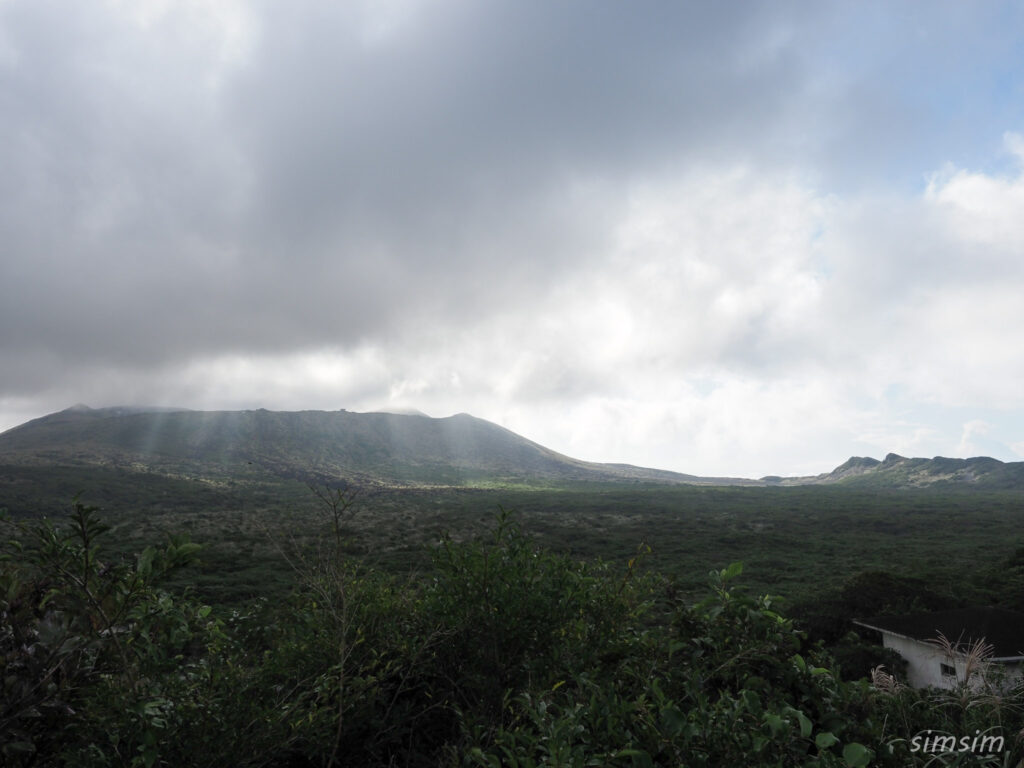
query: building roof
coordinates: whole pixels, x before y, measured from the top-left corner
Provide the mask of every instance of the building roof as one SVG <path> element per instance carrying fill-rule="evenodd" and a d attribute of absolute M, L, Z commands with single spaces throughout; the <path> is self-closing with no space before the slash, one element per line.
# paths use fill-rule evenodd
<path fill-rule="evenodd" d="M 993 646 L 993 659 L 1005 659 L 1024 658 L 1024 613 L 998 608 L 966 608 L 960 609 L 853 620 L 855 624 L 882 632 L 908 637 L 920 641 L 935 640 L 940 632 L 951 642 L 963 646 L 982 639 Z"/>

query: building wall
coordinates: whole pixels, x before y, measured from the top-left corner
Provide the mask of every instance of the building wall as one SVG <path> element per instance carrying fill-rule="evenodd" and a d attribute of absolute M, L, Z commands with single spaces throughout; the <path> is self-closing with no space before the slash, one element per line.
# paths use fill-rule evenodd
<path fill-rule="evenodd" d="M 950 659 L 939 649 L 930 644 L 903 637 L 883 633 L 883 645 L 896 651 L 908 662 L 907 683 L 914 688 L 933 686 L 939 688 L 953 688 L 965 675 L 965 664 L 962 658 Z M 999 664 L 999 672 L 1006 675 L 1008 679 L 1020 679 L 1024 673 L 1021 664 Z M 943 675 L 942 665 L 954 666 L 956 672 L 955 676 Z"/>
<path fill-rule="evenodd" d="M 883 645 L 896 651 L 908 662 L 907 683 L 914 688 L 933 686 L 943 688 L 952 688 L 956 681 L 954 678 L 943 676 L 940 664 L 950 664 L 944 653 L 930 645 L 919 641 L 883 633 Z M 963 666 L 961 661 L 956 668 L 958 676 L 963 675 Z"/>

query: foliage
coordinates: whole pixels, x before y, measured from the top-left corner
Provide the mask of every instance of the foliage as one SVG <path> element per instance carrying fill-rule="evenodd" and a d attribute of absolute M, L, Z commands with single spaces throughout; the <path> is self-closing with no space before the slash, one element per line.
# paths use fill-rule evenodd
<path fill-rule="evenodd" d="M 666 621 L 639 632 L 632 626 L 615 661 L 604 659 L 577 674 L 566 684 L 523 693 L 514 702 L 517 719 L 496 734 L 493 747 L 476 746 L 464 762 L 477 765 L 611 765 L 634 766 L 667 765 L 715 766 L 726 765 L 866 765 L 872 752 L 858 740 L 872 737 L 872 721 L 863 717 L 870 704 L 866 689 L 837 682 L 827 669 L 813 665 L 798 653 L 803 640 L 788 621 L 774 611 L 769 598 L 753 598 L 729 585 L 741 570 L 738 563 L 712 575 L 713 595 L 696 606 L 667 605 Z"/>
<path fill-rule="evenodd" d="M 109 529 L 97 519 L 96 508 L 74 501 L 67 526 L 56 526 L 48 520 L 21 528 L 19 537 L 9 539 L 0 568 L 0 654 L 3 663 L 0 708 L 0 751 L 10 765 L 35 764 L 38 755 L 76 754 L 83 743 L 89 752 L 100 742 L 124 758 L 125 764 L 154 765 L 156 744 L 171 725 L 169 690 L 194 673 L 203 649 L 195 644 L 214 629 L 207 609 L 157 589 L 161 577 L 190 561 L 199 547 L 175 536 L 162 548 L 146 547 L 133 562 L 106 560 L 99 541 Z"/>
<path fill-rule="evenodd" d="M 951 665 L 956 654 L 963 663 L 963 667 L 952 688 L 914 690 L 876 670 L 875 679 L 881 678 L 875 703 L 877 711 L 884 715 L 891 731 L 904 736 L 888 739 L 889 746 L 909 764 L 936 766 L 987 766 L 1005 768 L 1024 765 L 1024 680 L 1006 679 L 1003 668 L 989 662 L 992 647 L 980 639 L 962 648 L 940 634 L 934 644 L 945 653 Z"/>
<path fill-rule="evenodd" d="M 13 527 L 0 562 L 0 741 L 5 766 L 475 766 L 602 765 L 903 766 L 927 763 L 907 746 L 914 729 L 1000 727 L 1007 735 L 1024 727 L 1020 698 L 961 691 L 956 699 L 838 679 L 831 660 L 782 614 L 775 600 L 738 587 L 740 563 L 712 572 L 702 600 L 695 602 L 670 579 L 647 568 L 651 550 L 644 544 L 621 564 L 554 553 L 524 531 L 518 518 L 503 511 L 485 537 L 442 537 L 427 571 L 399 577 L 349 554 L 359 498 L 345 487 L 320 491 L 325 536 L 282 545 L 282 556 L 294 565 L 296 587 L 285 601 L 256 601 L 245 608 L 211 609 L 188 593 L 167 589 L 168 577 L 195 558 L 197 547 L 177 536 L 132 558 L 118 558 L 103 545 L 110 533 L 92 508 L 75 501 L 67 524 L 45 521 Z M 1020 758 L 1020 745 L 1007 743 L 1006 761 Z"/>
<path fill-rule="evenodd" d="M 748 566 L 744 581 L 752 590 L 772 593 L 793 602 L 824 601 L 859 572 L 885 570 L 898 577 L 923 579 L 936 594 L 981 605 L 1018 606 L 1024 583 L 1019 566 L 1002 567 L 1024 543 L 1024 497 L 1018 492 L 870 491 L 830 486 L 780 488 L 609 486 L 570 490 L 431 488 L 376 488 L 363 496 L 359 515 L 351 522 L 345 550 L 351 555 L 371 555 L 374 564 L 396 573 L 418 572 L 431 566 L 430 550 L 445 530 L 458 542 L 483 534 L 498 503 L 517 509 L 517 518 L 543 546 L 581 559 L 625 562 L 641 540 L 652 544 L 647 566 L 674 577 L 677 587 L 696 601 L 703 595 L 708 570 L 739 560 Z M 203 560 L 185 574 L 172 575 L 168 586 L 191 584 L 197 596 L 211 605 L 237 607 L 257 596 L 284 600 L 296 582 L 265 530 L 282 529 L 313 543 L 322 533 L 317 503 L 304 482 L 260 475 L 256 480 L 239 476 L 219 480 L 136 472 L 127 467 L 68 466 L 0 468 L 0 506 L 23 518 L 60 507 L 75 491 L 85 488 L 89 499 L 104 506 L 104 520 L 116 530 L 107 547 L 129 557 L 171 530 L 203 544 Z"/>
<path fill-rule="evenodd" d="M 861 679 L 873 668 L 881 666 L 898 673 L 905 671 L 905 663 L 895 651 L 881 647 L 873 638 L 865 639 L 858 632 L 852 620 L 882 615 L 939 610 L 959 606 L 954 597 L 936 593 L 925 580 L 881 571 L 863 571 L 849 578 L 838 589 L 826 590 L 812 599 L 805 599 L 792 606 L 790 613 L 799 627 L 813 639 L 824 642 L 833 657 L 838 672 L 848 679 Z"/>

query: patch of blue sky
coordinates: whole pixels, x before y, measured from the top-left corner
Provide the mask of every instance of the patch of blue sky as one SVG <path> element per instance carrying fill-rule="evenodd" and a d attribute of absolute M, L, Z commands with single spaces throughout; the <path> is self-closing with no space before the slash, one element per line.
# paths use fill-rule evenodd
<path fill-rule="evenodd" d="M 1024 412 L 976 407 L 953 407 L 905 401 L 892 411 L 893 432 L 903 432 L 904 444 L 913 447 L 915 455 L 924 457 L 943 456 L 954 458 L 968 458 L 978 456 L 986 456 L 1009 462 L 1024 460 Z"/>
<path fill-rule="evenodd" d="M 916 195 L 924 190 L 933 173 L 949 165 L 984 172 L 1008 170 L 1013 162 L 1001 149 L 1005 131 L 1024 131 L 1024 6 L 1009 3 L 989 4 L 940 3 L 942 14 L 933 5 L 884 3 L 842 4 L 819 40 L 809 43 L 809 57 L 836 91 L 831 105 L 841 122 L 831 145 L 823 148 L 834 157 L 829 191 L 849 192 L 855 189 L 882 188 L 889 193 Z"/>

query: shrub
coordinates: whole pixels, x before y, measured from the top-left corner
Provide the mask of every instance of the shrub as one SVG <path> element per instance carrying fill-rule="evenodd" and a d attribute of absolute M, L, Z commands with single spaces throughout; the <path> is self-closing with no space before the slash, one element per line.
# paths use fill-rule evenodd
<path fill-rule="evenodd" d="M 202 634 L 210 630 L 209 609 L 158 590 L 159 579 L 192 560 L 199 547 L 174 536 L 162 548 L 148 547 L 132 562 L 106 560 L 101 544 L 107 527 L 98 520 L 95 508 L 74 500 L 68 525 L 56 526 L 46 519 L 34 526 L 18 526 L 6 542 L 0 576 L 0 654 L 3 663 L 0 708 L 0 751 L 10 765 L 35 764 L 61 754 L 85 766 L 92 755 L 110 746 L 124 764 L 154 765 L 161 734 L 172 726 L 171 701 L 165 696 L 169 681 L 188 680 L 202 656 Z"/>
<path fill-rule="evenodd" d="M 425 577 L 399 581 L 345 555 L 343 525 L 348 496 L 325 495 L 332 525 L 323 546 L 298 553 L 300 585 L 286 602 L 221 613 L 159 586 L 163 577 L 192 560 L 197 548 L 178 537 L 127 560 L 111 559 L 101 546 L 107 532 L 91 508 L 75 502 L 68 524 L 24 526 L 8 539 L 0 565 L 0 749 L 4 765 L 145 766 L 590 766 L 923 766 L 935 756 L 912 753 L 907 740 L 920 730 L 1001 728 L 1007 737 L 1006 765 L 1020 758 L 1020 745 L 1009 738 L 1024 726 L 1020 692 L 966 689 L 940 694 L 838 680 L 829 658 L 778 612 L 771 598 L 750 595 L 739 586 L 740 564 L 712 573 L 707 598 L 694 606 L 681 600 L 665 579 L 642 571 L 643 551 L 623 566 L 581 561 L 539 548 L 504 511 L 489 535 L 469 542 L 443 540 Z M 995 765 L 996 756 L 958 756 L 956 764 Z"/>

